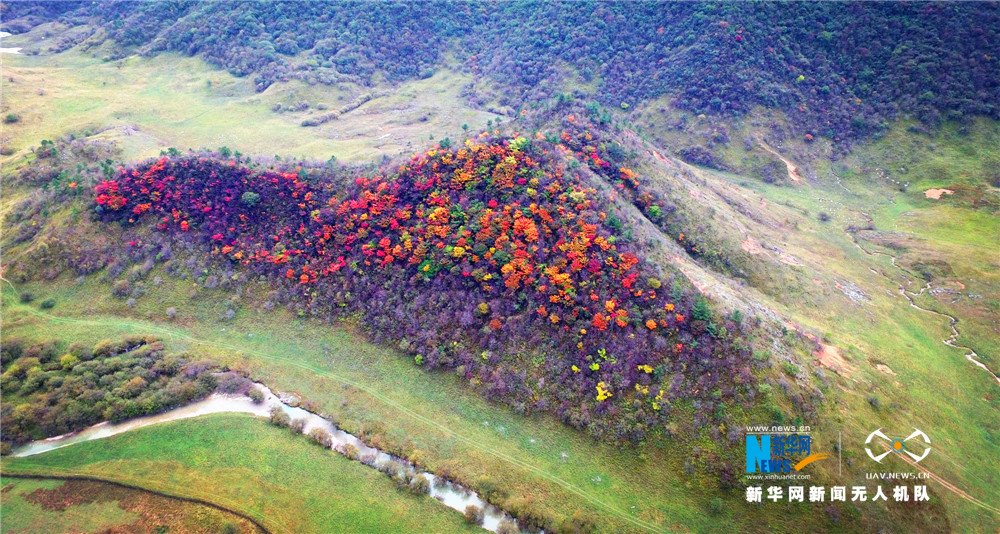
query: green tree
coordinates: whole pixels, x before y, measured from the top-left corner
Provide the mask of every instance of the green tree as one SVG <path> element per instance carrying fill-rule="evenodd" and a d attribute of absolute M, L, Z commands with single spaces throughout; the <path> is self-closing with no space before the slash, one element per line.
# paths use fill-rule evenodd
<path fill-rule="evenodd" d="M 707 301 L 700 295 L 698 295 L 695 300 L 692 310 L 692 316 L 695 320 L 708 321 L 711 316 Z"/>
<path fill-rule="evenodd" d="M 259 203 L 261 197 L 258 193 L 247 191 L 242 194 L 241 198 L 241 202 L 248 207 L 252 208 Z"/>

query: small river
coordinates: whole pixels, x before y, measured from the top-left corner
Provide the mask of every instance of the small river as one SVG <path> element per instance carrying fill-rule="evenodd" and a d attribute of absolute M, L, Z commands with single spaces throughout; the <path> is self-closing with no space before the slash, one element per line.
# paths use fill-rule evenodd
<path fill-rule="evenodd" d="M 20 54 L 21 47 L 10 47 L 6 48 L 0 47 L 0 54 Z M 13 35 L 8 32 L 0 32 L 0 40 Z"/>
<path fill-rule="evenodd" d="M 364 465 L 375 466 L 394 464 L 396 468 L 427 479 L 430 484 L 429 494 L 444 505 L 464 513 L 467 506 L 473 505 L 482 508 L 484 515 L 483 529 L 495 532 L 503 520 L 515 522 L 513 518 L 494 506 L 482 500 L 475 492 L 419 469 L 407 461 L 367 445 L 359 438 L 336 427 L 329 421 L 307 410 L 284 403 L 269 389 L 260 383 L 253 386 L 265 394 L 264 402 L 254 403 L 248 396 L 213 394 L 203 400 L 160 414 L 136 418 L 114 424 L 106 422 L 95 425 L 78 432 L 31 442 L 15 449 L 12 456 L 23 457 L 35 455 L 82 442 L 105 438 L 155 424 L 217 413 L 245 413 L 260 417 L 269 417 L 272 407 L 280 407 L 292 420 L 301 419 L 306 422 L 303 433 L 307 434 L 314 429 L 319 428 L 328 431 L 334 439 L 332 449 L 342 454 L 346 445 L 352 445 L 359 451 L 358 458 L 365 460 Z"/>

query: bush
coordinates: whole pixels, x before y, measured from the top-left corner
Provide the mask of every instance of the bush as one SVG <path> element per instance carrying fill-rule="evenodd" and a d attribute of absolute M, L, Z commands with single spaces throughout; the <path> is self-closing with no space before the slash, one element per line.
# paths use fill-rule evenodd
<path fill-rule="evenodd" d="M 66 354 L 60 358 L 60 364 L 63 370 L 68 370 L 73 368 L 80 361 L 78 357 L 71 354 Z"/>
<path fill-rule="evenodd" d="M 270 423 L 276 426 L 288 426 L 290 421 L 290 417 L 283 411 L 281 407 L 275 406 L 270 411 L 270 418 L 269 416 Z"/>
<path fill-rule="evenodd" d="M 177 311 L 175 307 L 168 307 L 166 310 L 166 316 L 167 316 L 169 320 L 174 320 L 176 317 Z"/>
<path fill-rule="evenodd" d="M 720 514 L 723 510 L 723 503 L 722 499 L 717 497 L 712 499 L 710 503 L 709 508 L 710 514 L 716 516 Z"/>
<path fill-rule="evenodd" d="M 254 388 L 249 391 L 248 394 L 249 397 L 254 404 L 260 404 L 264 402 L 265 396 L 263 392 L 258 389 Z"/>
<path fill-rule="evenodd" d="M 248 191 L 242 194 L 241 198 L 241 202 L 248 207 L 253 207 L 259 202 L 261 197 L 260 194 Z"/>
<path fill-rule="evenodd" d="M 4 118 L 4 123 L 9 124 L 11 124 L 19 122 L 20 118 L 20 116 L 14 113 L 8 113 Z"/>
<path fill-rule="evenodd" d="M 314 442 L 325 448 L 331 448 L 333 444 L 333 439 L 331 434 L 327 430 L 320 428 L 315 428 L 309 432 L 309 436 Z"/>
<path fill-rule="evenodd" d="M 50 309 L 54 307 L 56 303 L 57 302 L 53 299 L 46 299 L 40 303 L 40 308 L 43 309 Z"/>
<path fill-rule="evenodd" d="M 467 523 L 480 526 L 483 524 L 484 516 L 483 510 L 479 507 L 474 505 L 468 505 L 464 511 L 464 516 Z"/>
<path fill-rule="evenodd" d="M 358 448 L 351 444 L 346 444 L 344 447 L 344 456 L 351 460 L 355 460 L 358 458 L 359 454 Z"/>
<path fill-rule="evenodd" d="M 119 298 L 124 298 L 131 293 L 131 287 L 130 283 L 126 280 L 119 280 L 114 283 L 112 287 L 112 291 L 113 295 Z"/>
<path fill-rule="evenodd" d="M 293 432 L 298 433 L 303 433 L 306 425 L 306 420 L 303 418 L 296 418 L 289 423 L 289 427 Z"/>
<path fill-rule="evenodd" d="M 498 528 L 497 526 L 496 534 L 522 534 L 519 528 L 514 522 L 505 519 L 499 523 Z"/>
<path fill-rule="evenodd" d="M 19 301 L 22 303 L 29 303 L 33 301 L 34 297 L 32 293 L 28 292 L 22 292 L 19 296 Z"/>
<path fill-rule="evenodd" d="M 118 347 L 116 343 L 109 339 L 104 339 L 95 344 L 93 351 L 93 355 L 96 357 L 105 357 L 110 355 L 118 350 Z"/>
<path fill-rule="evenodd" d="M 827 213 L 825 212 L 820 212 L 818 215 L 818 220 L 822 222 L 827 222 L 831 220 L 831 216 Z"/>
<path fill-rule="evenodd" d="M 430 482 L 425 476 L 419 475 L 410 482 L 409 491 L 415 495 L 421 495 L 428 494 L 430 490 Z"/>

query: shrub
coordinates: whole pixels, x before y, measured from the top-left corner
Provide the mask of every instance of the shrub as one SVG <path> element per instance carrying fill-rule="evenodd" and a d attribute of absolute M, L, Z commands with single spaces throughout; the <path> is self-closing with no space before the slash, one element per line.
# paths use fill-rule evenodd
<path fill-rule="evenodd" d="M 327 430 L 320 428 L 314 428 L 309 433 L 309 437 L 316 443 L 325 448 L 331 448 L 333 444 L 333 439 L 331 434 Z"/>
<path fill-rule="evenodd" d="M 498 524 L 496 534 L 521 534 L 521 531 L 515 522 L 505 519 Z"/>
<path fill-rule="evenodd" d="M 264 393 L 258 389 L 254 388 L 249 391 L 248 395 L 252 402 L 256 404 L 260 404 L 264 402 L 265 397 Z"/>
<path fill-rule="evenodd" d="M 169 320 L 174 320 L 176 317 L 177 311 L 175 307 L 168 307 L 165 312 Z"/>
<path fill-rule="evenodd" d="M 28 292 L 22 292 L 19 296 L 19 301 L 22 303 L 29 303 L 33 301 L 34 297 L 32 293 Z"/>
<path fill-rule="evenodd" d="M 56 303 L 56 301 L 55 300 L 50 298 L 45 300 L 40 303 L 40 308 L 43 309 L 50 309 L 54 307 Z"/>
<path fill-rule="evenodd" d="M 344 456 L 351 460 L 355 460 L 359 457 L 359 452 L 357 448 L 352 444 L 346 444 L 344 447 Z"/>
<path fill-rule="evenodd" d="M 825 212 L 820 212 L 818 215 L 818 220 L 822 222 L 827 222 L 831 220 L 831 216 L 827 213 Z"/>
<path fill-rule="evenodd" d="M 248 207 L 254 207 L 260 200 L 261 196 L 257 193 L 248 191 L 242 194 L 241 198 L 241 202 Z"/>
<path fill-rule="evenodd" d="M 109 339 L 104 339 L 95 344 L 93 351 L 93 355 L 97 357 L 105 357 L 118 350 L 117 344 Z"/>
<path fill-rule="evenodd" d="M 14 113 L 8 113 L 4 118 L 4 123 L 9 124 L 11 124 L 19 122 L 20 118 L 20 116 Z"/>
<path fill-rule="evenodd" d="M 303 418 L 297 418 L 289 422 L 289 428 L 295 433 L 303 433 L 306 425 L 306 420 Z"/>
<path fill-rule="evenodd" d="M 465 508 L 464 513 L 465 520 L 468 524 L 481 526 L 483 524 L 484 516 L 483 510 L 479 507 L 474 505 L 470 505 Z"/>
<path fill-rule="evenodd" d="M 130 283 L 126 280 L 120 280 L 115 282 L 112 286 L 112 291 L 113 295 L 119 298 L 124 298 L 128 296 L 131 292 L 131 287 Z"/>
<path fill-rule="evenodd" d="M 711 515 L 718 515 L 722 513 L 723 509 L 723 502 L 721 498 L 716 497 L 711 500 L 709 506 L 709 510 Z"/>
<path fill-rule="evenodd" d="M 80 361 L 78 357 L 71 354 L 66 354 L 60 358 L 60 364 L 63 370 L 68 370 L 74 367 Z"/>
<path fill-rule="evenodd" d="M 417 476 L 410 482 L 409 490 L 412 494 L 417 495 L 421 495 L 428 494 L 430 490 L 430 482 L 426 477 L 421 475 L 422 476 Z"/>
<path fill-rule="evenodd" d="M 281 407 L 277 406 L 271 408 L 269 417 L 270 423 L 276 426 L 288 426 L 290 419 L 288 415 L 283 411 Z"/>

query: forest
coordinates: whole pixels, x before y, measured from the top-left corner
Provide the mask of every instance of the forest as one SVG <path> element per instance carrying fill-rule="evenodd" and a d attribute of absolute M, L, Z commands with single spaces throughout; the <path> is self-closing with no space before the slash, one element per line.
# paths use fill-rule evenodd
<path fill-rule="evenodd" d="M 451 56 L 464 71 L 499 87 L 500 105 L 512 109 L 558 95 L 568 87 L 577 96 L 625 110 L 665 95 L 678 110 L 720 117 L 737 117 L 760 105 L 789 115 L 794 131 L 806 139 L 825 137 L 841 146 L 884 129 L 888 121 L 911 115 L 929 126 L 974 115 L 998 117 L 1000 97 L 1000 10 L 996 3 L 897 2 L 756 2 L 734 3 L 692 2 L 485 2 L 454 4 L 439 2 L 318 3 L 302 2 L 114 2 L 7 2 L 0 4 L 8 31 L 18 33 L 57 15 L 68 24 L 92 24 L 92 30 L 75 38 L 88 48 L 112 42 L 111 60 L 137 52 L 147 56 L 168 51 L 199 56 L 238 75 L 252 77 L 259 91 L 280 80 L 299 79 L 318 84 L 396 82 L 431 76 Z M 57 48 L 79 44 L 71 39 Z"/>

